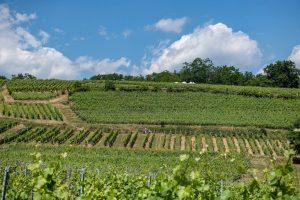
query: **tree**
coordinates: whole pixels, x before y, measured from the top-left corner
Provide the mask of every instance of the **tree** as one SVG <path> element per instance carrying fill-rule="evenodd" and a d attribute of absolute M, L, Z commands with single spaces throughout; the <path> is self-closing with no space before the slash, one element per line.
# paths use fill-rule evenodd
<path fill-rule="evenodd" d="M 213 73 L 213 78 L 211 79 L 211 83 L 217 84 L 234 85 L 243 85 L 244 81 L 244 77 L 243 73 L 239 72 L 239 69 L 234 67 L 235 66 L 228 66 L 224 65 L 226 66 L 216 67 Z"/>
<path fill-rule="evenodd" d="M 158 73 L 153 73 L 146 76 L 146 80 L 150 81 L 161 82 L 175 82 L 180 81 L 178 74 L 177 75 L 176 71 L 173 73 L 166 70 L 165 71 Z"/>
<path fill-rule="evenodd" d="M 261 74 L 257 74 L 256 76 L 252 76 L 254 77 L 246 82 L 245 81 L 245 85 L 254 86 L 267 87 L 272 86 L 272 83 L 271 82 L 265 75 Z"/>
<path fill-rule="evenodd" d="M 300 71 L 295 67 L 295 63 L 291 61 L 287 60 L 282 60 L 284 61 L 276 61 L 276 62 L 269 65 L 265 68 L 264 69 L 265 74 L 266 72 L 266 77 L 271 81 L 272 85 L 272 86 L 283 87 L 295 88 L 299 87 L 300 81 Z"/>
<path fill-rule="evenodd" d="M 109 90 L 113 91 L 117 89 L 116 88 L 114 82 L 110 80 L 106 80 L 104 88 L 105 91 L 111 91 Z"/>
<path fill-rule="evenodd" d="M 193 62 L 189 63 L 186 62 L 180 72 L 180 76 L 182 81 L 201 83 L 206 83 L 210 82 L 214 70 L 214 66 L 211 60 L 207 58 L 207 59 L 196 58 Z"/>
<path fill-rule="evenodd" d="M 20 73 L 16 75 L 12 75 L 12 80 L 17 79 L 36 79 L 36 77 L 28 73 L 23 74 L 21 73 Z"/>
<path fill-rule="evenodd" d="M 6 76 L 2 75 L 0 75 L 0 80 L 7 80 Z"/>

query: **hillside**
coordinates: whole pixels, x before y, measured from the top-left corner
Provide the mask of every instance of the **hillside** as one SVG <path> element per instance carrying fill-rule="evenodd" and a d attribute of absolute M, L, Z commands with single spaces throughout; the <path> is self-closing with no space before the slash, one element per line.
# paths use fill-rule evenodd
<path fill-rule="evenodd" d="M 291 136 L 295 121 L 300 118 L 300 89 L 267 88 L 200 84 L 166 83 L 123 81 L 113 82 L 113 88 L 107 88 L 106 83 L 102 81 L 23 80 L 3 81 L 0 99 L 0 148 L 1 170 L 6 166 L 23 169 L 28 162 L 35 162 L 29 154 L 42 151 L 45 162 L 53 162 L 61 154 L 68 151 L 68 156 L 62 163 L 68 167 L 88 169 L 88 176 L 94 176 L 94 171 L 101 171 L 101 177 L 105 177 L 112 173 L 129 173 L 133 180 L 137 174 L 159 174 L 163 176 L 181 163 L 177 158 L 184 152 L 204 164 L 193 165 L 195 170 L 199 170 L 204 174 L 203 178 L 213 177 L 214 181 L 226 181 L 228 185 L 242 180 L 249 181 L 251 175 L 248 171 L 254 169 L 259 171 L 271 164 L 269 158 L 275 158 L 280 164 L 284 159 L 285 150 L 293 149 Z M 264 176 L 259 172 L 258 177 Z M 206 172 L 209 165 L 210 171 Z M 76 179 L 76 173 L 72 175 Z"/>

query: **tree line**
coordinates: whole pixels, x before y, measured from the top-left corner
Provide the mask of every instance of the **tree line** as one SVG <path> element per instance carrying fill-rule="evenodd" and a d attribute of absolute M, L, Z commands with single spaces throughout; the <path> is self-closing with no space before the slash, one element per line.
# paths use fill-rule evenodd
<path fill-rule="evenodd" d="M 274 87 L 300 88 L 300 70 L 296 68 L 295 63 L 289 60 L 277 61 L 268 65 L 263 69 L 263 73 L 256 74 L 256 75 L 251 72 L 240 72 L 238 67 L 225 65 L 221 66 L 215 66 L 211 60 L 207 58 L 207 59 L 196 58 L 191 62 L 187 62 L 183 63 L 183 67 L 178 72 L 176 71 L 171 72 L 166 70 L 159 73 L 154 73 L 143 76 L 142 75 L 136 76 L 119 74 L 115 73 L 111 74 L 100 74 L 92 76 L 89 80 L 118 80 L 141 81 L 168 82 L 189 82 L 200 83 L 215 84 L 230 85 L 251 86 Z M 17 79 L 36 79 L 36 77 L 28 73 L 12 75 L 12 80 Z M 0 79 L 8 79 L 4 76 L 0 76 Z"/>
<path fill-rule="evenodd" d="M 229 66 L 225 65 L 216 67 L 210 59 L 195 58 L 192 62 L 185 62 L 181 70 L 172 72 L 168 71 L 167 70 L 159 73 L 154 73 L 144 76 L 140 75 L 138 76 L 124 75 L 115 73 L 111 74 L 101 74 L 93 76 L 89 79 L 94 80 L 120 80 L 143 81 L 168 82 L 189 82 L 200 83 L 217 84 L 230 85 L 253 86 L 274 87 L 278 87 L 299 88 L 300 84 L 300 70 L 296 68 L 295 63 L 289 60 L 277 61 L 268 65 L 263 69 L 263 73 L 257 74 L 256 75 L 251 72 L 240 72 L 238 68 L 234 66 Z"/>

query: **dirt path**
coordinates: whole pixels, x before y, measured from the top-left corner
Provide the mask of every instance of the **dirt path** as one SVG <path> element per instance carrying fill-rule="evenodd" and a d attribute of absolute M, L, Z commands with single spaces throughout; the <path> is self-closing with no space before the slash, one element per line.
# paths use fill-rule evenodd
<path fill-rule="evenodd" d="M 202 137 L 201 140 L 202 146 L 202 150 L 200 151 L 204 152 L 207 152 L 207 146 L 206 142 L 205 137 Z"/>
<path fill-rule="evenodd" d="M 276 140 L 277 143 L 279 148 L 282 150 L 285 150 L 281 142 L 282 141 Z"/>
<path fill-rule="evenodd" d="M 79 118 L 73 111 L 70 107 L 69 105 L 64 105 L 60 103 L 55 103 L 52 105 L 59 109 L 63 116 L 63 121 L 67 122 L 66 123 L 75 125 L 78 124 L 82 124 L 82 123 L 86 124 L 86 122 L 81 121 Z"/>
<path fill-rule="evenodd" d="M 11 95 L 10 95 L 8 90 L 6 84 L 2 87 L 2 91 L 3 97 L 5 102 L 10 103 L 14 103 L 15 101 Z"/>
<path fill-rule="evenodd" d="M 249 143 L 247 139 L 245 137 L 244 142 L 245 140 L 245 145 L 248 151 L 249 156 L 250 155 L 253 155 L 253 152 Z"/>
<path fill-rule="evenodd" d="M 271 144 L 269 140 L 266 141 L 266 142 L 270 149 L 271 149 L 272 155 L 273 157 L 277 158 L 278 157 L 275 151 L 274 150 L 272 145 Z"/>
<path fill-rule="evenodd" d="M 257 139 L 255 139 L 256 144 L 258 147 L 259 152 L 261 156 L 265 156 L 264 152 L 262 148 L 262 147 Z"/>
<path fill-rule="evenodd" d="M 225 149 L 226 154 L 227 153 L 230 152 L 229 147 L 227 141 L 227 139 L 225 138 L 223 138 L 223 142 Z"/>
<path fill-rule="evenodd" d="M 12 103 L 16 102 L 30 104 L 42 104 L 57 103 L 63 101 L 67 101 L 68 99 L 68 94 L 60 95 L 56 97 L 46 100 L 16 100 L 10 95 L 6 85 L 4 85 L 2 89 L 2 93 L 4 98 L 4 101 L 8 103 Z"/>
<path fill-rule="evenodd" d="M 213 147 L 214 152 L 218 152 L 218 148 L 216 138 L 214 137 L 212 137 Z"/>
<path fill-rule="evenodd" d="M 174 149 L 175 139 L 176 136 L 174 135 L 171 136 L 170 145 L 170 149 L 173 150 Z"/>
<path fill-rule="evenodd" d="M 183 151 L 185 150 L 186 142 L 186 137 L 184 136 L 181 137 L 181 142 L 180 147 L 181 145 L 180 150 Z"/>
<path fill-rule="evenodd" d="M 165 135 L 161 134 L 157 134 L 156 136 L 157 140 L 155 149 L 157 149 L 155 150 L 163 149 L 162 144 L 163 140 L 163 136 Z"/>
<path fill-rule="evenodd" d="M 238 141 L 236 137 L 233 137 L 233 139 L 236 149 L 236 150 L 239 154 L 241 152 L 240 147 Z"/>
<path fill-rule="evenodd" d="M 196 138 L 197 137 L 193 136 L 191 138 L 191 147 L 192 151 L 196 151 Z"/>
<path fill-rule="evenodd" d="M 155 139 L 153 138 L 154 136 L 153 132 L 152 135 L 151 133 L 146 143 L 145 148 L 145 149 L 149 149 L 150 147 L 151 142 L 152 144 L 152 139 Z"/>

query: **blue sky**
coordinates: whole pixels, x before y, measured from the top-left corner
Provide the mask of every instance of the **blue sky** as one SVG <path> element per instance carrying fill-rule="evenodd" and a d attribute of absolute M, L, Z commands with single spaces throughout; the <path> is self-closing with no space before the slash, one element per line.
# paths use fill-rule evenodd
<path fill-rule="evenodd" d="M 0 1 L 1 6 L 9 10 L 9 17 L 2 17 L 2 23 L 17 21 L 8 26 L 2 26 L 0 21 L 0 41 L 15 41 L 14 44 L 7 44 L 7 48 L 2 47 L 2 53 L 16 51 L 21 54 L 12 61 L 0 58 L 0 74 L 10 74 L 20 72 L 30 72 L 44 78 L 84 78 L 96 73 L 104 73 L 119 72 L 133 74 L 144 74 L 156 71 L 180 69 L 184 61 L 190 61 L 195 57 L 209 57 L 217 64 L 237 65 L 242 71 L 248 70 L 257 73 L 264 65 L 279 59 L 293 59 L 300 68 L 300 33 L 300 1 L 296 0 L 278 1 L 280 0 L 222 1 L 205 0 L 201 1 L 185 1 L 165 0 L 139 1 L 135 0 L 129 1 L 114 0 L 106 1 L 60 1 L 56 0 L 48 1 L 35 0 L 19 1 Z M 27 33 L 34 37 L 37 43 L 32 42 Z M 10 34 L 16 34 L 16 39 L 10 38 Z M 24 17 L 19 20 L 17 14 L 21 14 Z M 19 52 L 17 48 L 22 48 L 23 52 Z"/>

